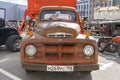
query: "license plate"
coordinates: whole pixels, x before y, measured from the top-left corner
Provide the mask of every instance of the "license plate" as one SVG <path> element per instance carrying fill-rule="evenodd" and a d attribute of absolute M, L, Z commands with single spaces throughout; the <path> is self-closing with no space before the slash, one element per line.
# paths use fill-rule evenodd
<path fill-rule="evenodd" d="M 60 72 L 71 72 L 75 69 L 74 68 L 73 66 L 64 66 L 52 65 L 47 65 L 47 71 Z"/>

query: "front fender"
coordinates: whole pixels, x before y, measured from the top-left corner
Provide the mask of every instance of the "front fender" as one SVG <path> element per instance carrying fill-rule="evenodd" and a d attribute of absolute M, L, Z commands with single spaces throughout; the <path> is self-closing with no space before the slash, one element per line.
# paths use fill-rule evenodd
<path fill-rule="evenodd" d="M 96 40 L 94 37 L 90 36 L 87 38 L 85 34 L 80 34 L 75 38 L 78 39 L 85 39 Z"/>
<path fill-rule="evenodd" d="M 113 42 L 120 43 L 120 36 L 116 36 L 118 37 L 114 37 L 112 40 Z"/>
<path fill-rule="evenodd" d="M 16 29 L 8 29 L 10 30 L 6 32 L 8 33 L 5 35 L 5 40 L 3 41 L 6 41 L 9 36 L 14 35 L 19 35 Z"/>

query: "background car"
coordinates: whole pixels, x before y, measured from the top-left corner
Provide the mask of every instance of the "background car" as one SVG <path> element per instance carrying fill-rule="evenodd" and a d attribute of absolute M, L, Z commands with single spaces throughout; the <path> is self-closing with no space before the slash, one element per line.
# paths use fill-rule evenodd
<path fill-rule="evenodd" d="M 19 35 L 16 29 L 7 27 L 5 25 L 5 20 L 1 18 L 0 19 L 0 47 L 2 45 L 6 45 L 7 49 L 10 51 L 11 51 L 15 52 L 20 50 L 21 43 L 20 45 L 21 42 L 21 38 L 22 39 Z"/>

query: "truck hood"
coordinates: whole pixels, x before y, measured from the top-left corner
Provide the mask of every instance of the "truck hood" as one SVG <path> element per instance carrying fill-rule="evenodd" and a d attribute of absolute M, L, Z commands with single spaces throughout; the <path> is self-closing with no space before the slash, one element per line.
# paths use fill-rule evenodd
<path fill-rule="evenodd" d="M 44 36 L 48 37 L 49 34 L 53 35 L 51 36 L 56 35 L 64 35 L 62 34 L 67 35 L 72 35 L 72 37 L 76 37 L 79 33 L 80 35 L 80 27 L 77 23 L 63 22 L 42 22 L 38 23 L 38 24 L 36 28 L 36 31 L 39 31 L 39 35 L 40 34 Z"/>

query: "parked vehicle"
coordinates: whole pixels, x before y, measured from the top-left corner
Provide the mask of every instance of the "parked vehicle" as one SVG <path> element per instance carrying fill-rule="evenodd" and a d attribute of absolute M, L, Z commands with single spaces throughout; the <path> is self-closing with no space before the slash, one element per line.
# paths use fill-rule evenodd
<path fill-rule="evenodd" d="M 92 30 L 93 28 L 95 32 L 96 30 L 99 37 L 98 44 L 98 48 L 99 52 L 103 53 L 103 52 L 107 51 L 105 52 L 109 52 L 116 53 L 118 50 L 117 45 L 119 44 L 112 42 L 112 38 L 118 36 L 120 36 L 120 18 L 119 14 L 120 10 L 118 6 L 113 6 L 109 7 L 103 7 L 95 8 L 94 11 L 94 17 L 95 21 L 97 21 L 98 26 L 95 26 L 95 29 L 93 25 L 93 27 Z"/>
<path fill-rule="evenodd" d="M 16 29 L 5 27 L 5 20 L 1 18 L 0 19 L 0 47 L 2 45 L 6 45 L 7 49 L 10 51 L 11 51 L 15 52 L 20 50 L 20 45 L 21 47 L 20 41 L 21 43 L 21 38 L 18 33 Z"/>
<path fill-rule="evenodd" d="M 97 45 L 98 43 L 98 51 L 102 53 L 105 51 L 107 52 L 116 53 L 117 51 L 117 44 L 113 42 L 112 43 L 112 38 L 116 36 L 119 36 L 120 35 L 119 31 L 120 33 L 120 21 L 116 20 L 118 21 L 114 21 L 110 20 L 111 21 L 107 20 L 109 21 L 98 21 L 97 24 L 90 24 L 91 26 L 90 25 L 91 31 L 92 36 L 100 38 L 99 39 Z"/>
<path fill-rule="evenodd" d="M 113 38 L 112 41 L 116 43 L 117 43 L 117 51 L 120 58 L 120 36 L 117 36 Z"/>
<path fill-rule="evenodd" d="M 98 60 L 98 54 L 96 41 L 90 36 L 88 32 L 85 35 L 81 25 L 79 15 L 75 8 L 76 8 L 76 0 L 54 0 L 56 1 L 50 0 L 47 2 L 44 0 L 28 0 L 28 8 L 25 13 L 25 15 L 23 19 L 22 24 L 19 30 L 20 32 L 26 28 L 27 28 L 27 30 L 29 37 L 26 38 L 22 40 L 21 51 L 20 50 L 21 56 L 21 60 L 22 68 L 23 68 L 28 72 L 33 70 L 59 72 L 64 72 L 83 71 L 87 71 L 89 72 L 93 70 L 97 70 L 99 69 Z M 27 20 L 26 15 L 28 17 L 29 15 L 30 19 L 31 20 Z M 54 3 L 50 4 L 49 4 L 49 1 Z M 33 5 L 38 5 L 36 6 L 31 6 Z M 33 25 L 34 21 L 36 23 Z M 48 3 L 49 5 L 49 6 L 47 5 Z"/>
<path fill-rule="evenodd" d="M 106 22 L 102 22 L 100 27 L 99 30 L 99 31 L 101 38 L 99 38 L 98 43 L 98 48 L 99 46 L 98 50 L 101 52 L 104 52 L 105 51 L 114 53 L 117 52 L 117 46 L 115 45 L 118 45 L 112 42 L 112 38 L 116 36 L 119 36 L 120 35 L 119 31 L 120 33 L 120 22 L 118 21 L 104 21 Z"/>

